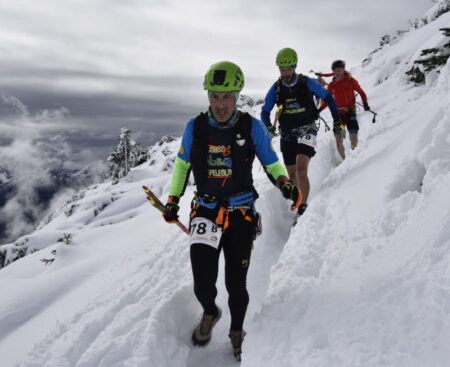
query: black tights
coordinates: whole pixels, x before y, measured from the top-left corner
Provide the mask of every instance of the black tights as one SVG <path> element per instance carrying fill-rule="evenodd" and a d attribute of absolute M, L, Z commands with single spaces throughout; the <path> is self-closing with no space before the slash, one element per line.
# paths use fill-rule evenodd
<path fill-rule="evenodd" d="M 201 304 L 206 314 L 217 315 L 217 309 L 215 303 L 215 299 L 217 295 L 216 283 L 218 274 L 219 257 L 221 249 L 223 249 L 225 261 L 225 283 L 229 296 L 228 301 L 231 317 L 231 330 L 242 330 L 243 324 L 248 303 L 249 303 L 249 296 L 246 287 L 246 279 L 249 265 L 252 246 L 252 225 L 241 217 L 229 222 L 230 226 L 223 235 L 218 249 L 208 245 L 197 243 L 192 244 L 190 248 L 190 253 L 194 282 L 194 293 Z"/>

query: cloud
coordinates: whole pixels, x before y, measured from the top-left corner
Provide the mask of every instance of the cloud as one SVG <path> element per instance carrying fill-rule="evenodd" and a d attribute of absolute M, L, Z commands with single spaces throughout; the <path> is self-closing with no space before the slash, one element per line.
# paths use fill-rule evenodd
<path fill-rule="evenodd" d="M 0 171 L 2 177 L 8 178 L 7 182 L 0 183 L 0 233 L 0 238 L 2 242 L 15 239 L 21 235 L 32 231 L 45 214 L 49 207 L 54 207 L 55 200 L 60 200 L 65 194 L 69 194 L 74 190 L 64 189 L 65 183 L 63 177 L 55 172 L 68 172 L 77 170 L 96 160 L 91 150 L 83 149 L 74 149 L 66 137 L 63 131 L 57 132 L 66 120 L 70 120 L 70 112 L 64 107 L 40 110 L 35 113 L 31 113 L 26 105 L 16 97 L 4 95 L 0 95 L 0 110 L 3 112 L 0 125 L 0 135 L 4 138 L 0 143 Z"/>
<path fill-rule="evenodd" d="M 30 232 L 33 228 L 35 218 L 39 218 L 42 210 L 42 206 L 38 205 L 37 188 L 48 187 L 51 183 L 50 167 L 54 164 L 54 159 L 47 160 L 42 155 L 41 149 L 38 146 L 34 145 L 32 140 L 24 139 L 16 139 L 11 145 L 0 147 L 0 160 L 2 163 L 2 169 L 6 169 L 13 178 L 14 188 L 14 194 L 0 210 L 0 219 L 8 224 L 4 236 L 8 238 L 15 238 L 23 233 Z"/>
<path fill-rule="evenodd" d="M 8 184 L 0 184 L 0 230 L 0 241 L 12 240 L 32 230 L 48 211 L 73 192 L 73 188 L 66 189 L 65 174 L 79 170 L 99 159 L 105 161 L 107 156 L 117 143 L 120 128 L 124 126 L 130 127 L 136 140 L 145 146 L 147 142 L 155 142 L 163 132 L 169 133 L 174 130 L 174 123 L 179 124 L 181 134 L 181 121 L 186 122 L 187 118 L 173 110 L 171 117 L 166 116 L 159 106 L 161 102 L 155 101 L 153 106 L 147 101 L 119 98 L 109 95 L 96 95 L 96 99 L 81 95 L 54 95 L 58 102 L 57 107 L 39 109 L 49 97 L 44 89 L 41 94 L 31 92 L 33 106 L 27 105 L 20 99 L 15 96 L 0 94 L 0 177 L 5 177 L 4 173 L 13 178 Z M 92 184 L 98 169 L 93 167 L 93 175 L 90 181 L 82 177 L 74 178 L 76 184 Z M 127 108 L 134 104 L 134 118 L 126 124 Z M 77 118 L 73 117 L 71 110 L 81 108 Z M 43 101 L 33 100 L 33 96 L 43 97 Z M 100 109 L 103 113 L 95 115 L 95 109 Z M 171 121 L 174 116 L 178 117 L 179 122 Z M 69 108 L 63 105 L 68 102 Z"/>
<path fill-rule="evenodd" d="M 287 0 L 277 1 L 238 1 L 214 2 L 203 0 L 181 1 L 115 1 L 97 0 L 83 3 L 73 0 L 44 0 L 37 2 L 5 2 L 0 9 L 0 24 L 8 30 L 0 39 L 5 59 L 16 63 L 25 62 L 32 69 L 32 65 L 56 67 L 64 66 L 65 70 L 83 70 L 116 75 L 202 76 L 208 65 L 221 58 L 233 58 L 240 61 L 249 62 L 261 55 L 267 66 L 263 69 L 248 71 L 251 76 L 260 77 L 270 70 L 274 54 L 282 45 L 293 44 L 303 52 L 319 43 L 323 51 L 318 55 L 327 57 L 327 66 L 335 51 L 344 49 L 352 63 L 362 60 L 382 34 L 406 26 L 407 18 L 420 15 L 431 4 L 429 0 L 419 0 L 412 2 L 408 0 L 367 2 L 356 0 L 324 1 Z M 308 61 L 312 67 L 318 64 L 313 55 Z M 54 83 L 61 83 L 57 78 Z"/>
<path fill-rule="evenodd" d="M 147 135 L 150 128 L 154 135 L 170 132 L 180 132 L 186 120 L 205 108 L 206 99 L 202 87 L 203 74 L 212 63 L 222 59 L 229 59 L 240 64 L 246 76 L 246 93 L 261 98 L 278 74 L 274 62 L 275 54 L 281 47 L 292 46 L 300 55 L 299 70 L 306 73 L 309 69 L 327 70 L 333 59 L 344 58 L 349 66 L 357 64 L 375 47 L 381 34 L 405 27 L 407 19 L 420 15 L 431 4 L 429 0 L 418 0 L 412 3 L 408 0 L 367 2 L 356 0 L 327 1 L 283 0 L 277 2 L 256 0 L 216 2 L 197 0 L 186 2 L 171 0 L 141 0 L 125 1 L 97 0 L 81 3 L 75 0 L 44 0 L 37 2 L 3 2 L 0 6 L 0 24 L 7 32 L 0 32 L 1 71 L 0 89 L 19 98 L 33 111 L 64 106 L 70 111 L 72 121 L 99 131 L 116 130 L 122 125 L 137 129 Z"/>

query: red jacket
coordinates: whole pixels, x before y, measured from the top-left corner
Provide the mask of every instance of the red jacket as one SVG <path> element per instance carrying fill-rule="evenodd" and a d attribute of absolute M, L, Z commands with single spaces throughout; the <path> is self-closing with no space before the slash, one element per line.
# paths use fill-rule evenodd
<path fill-rule="evenodd" d="M 367 97 L 365 93 L 360 86 L 356 79 L 354 79 L 351 75 L 347 74 L 340 81 L 334 80 L 328 85 L 328 89 L 332 94 L 336 102 L 338 108 L 355 108 L 355 91 L 360 95 L 363 102 L 366 103 L 367 101 Z M 321 107 L 327 107 L 324 102 Z"/>

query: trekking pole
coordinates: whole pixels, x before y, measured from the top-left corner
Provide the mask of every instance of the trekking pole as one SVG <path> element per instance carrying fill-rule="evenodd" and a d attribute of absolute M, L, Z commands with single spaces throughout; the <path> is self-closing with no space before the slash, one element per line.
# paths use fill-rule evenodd
<path fill-rule="evenodd" d="M 325 130 L 326 132 L 331 130 L 328 124 L 327 125 L 327 121 L 321 116 L 320 117 L 320 113 L 325 109 L 323 108 L 319 109 L 318 108 L 317 115 L 321 122 L 322 121 L 325 125 Z"/>
<path fill-rule="evenodd" d="M 326 132 L 331 130 L 325 119 L 321 116 L 319 114 L 319 118 L 325 125 L 325 130 Z"/>
<path fill-rule="evenodd" d="M 370 109 L 366 112 L 369 112 L 373 114 L 372 124 L 373 123 L 377 122 L 376 121 L 376 119 L 377 113 L 373 111 Z M 364 105 L 358 102 L 355 103 L 358 104 L 360 106 L 364 107 Z"/>

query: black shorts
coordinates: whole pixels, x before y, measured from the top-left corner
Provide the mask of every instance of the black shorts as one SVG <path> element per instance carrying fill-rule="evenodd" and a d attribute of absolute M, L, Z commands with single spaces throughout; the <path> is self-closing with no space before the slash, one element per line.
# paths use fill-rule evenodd
<path fill-rule="evenodd" d="M 348 110 L 340 110 L 339 113 L 342 121 L 346 126 L 350 134 L 357 134 L 359 130 L 359 126 L 356 115 L 356 111 L 355 109 L 352 109 Z"/>
<path fill-rule="evenodd" d="M 300 137 L 293 136 L 291 137 L 285 137 L 280 139 L 280 145 L 284 163 L 287 166 L 296 164 L 297 155 L 301 154 L 311 158 L 315 155 L 316 151 L 315 151 L 317 135 L 317 131 L 314 129 L 309 129 L 306 134 Z M 304 143 L 298 142 L 303 141 Z"/>

